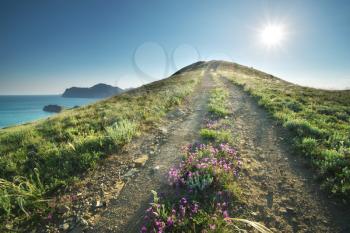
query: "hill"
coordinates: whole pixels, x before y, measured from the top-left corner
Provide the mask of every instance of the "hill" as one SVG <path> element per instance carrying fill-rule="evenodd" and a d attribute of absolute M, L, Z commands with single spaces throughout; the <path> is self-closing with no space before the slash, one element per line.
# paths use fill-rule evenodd
<path fill-rule="evenodd" d="M 79 109 L 65 110 L 53 117 L 26 125 L 0 130 L 0 208 L 2 231 L 28 231 L 33 228 L 42 231 L 55 232 L 59 231 L 122 232 L 152 232 L 156 231 L 197 232 L 215 229 L 219 232 L 230 232 L 234 229 L 244 229 L 252 232 L 252 227 L 261 232 L 272 232 L 260 223 L 277 232 L 342 232 L 349 228 L 349 209 L 345 202 L 349 199 L 349 140 L 350 92 L 321 90 L 298 86 L 260 71 L 233 63 L 217 61 L 195 63 L 182 69 L 167 79 L 161 80 Z M 151 191 L 155 200 L 148 207 Z M 331 202 L 326 194 L 334 194 Z M 342 197 L 341 201 L 334 197 Z"/>
<path fill-rule="evenodd" d="M 65 91 L 62 95 L 62 97 L 71 98 L 104 98 L 112 96 L 120 93 L 124 91 L 121 88 L 117 87 L 109 86 L 111 85 L 104 84 L 100 83 L 102 84 L 97 84 L 89 88 L 76 87 L 72 87 L 65 90 Z"/>
<path fill-rule="evenodd" d="M 185 97 L 191 93 L 195 85 L 199 82 L 201 70 L 196 70 L 180 75 L 175 75 L 167 79 L 155 82 L 141 87 L 78 109 L 66 110 L 50 118 L 20 126 L 0 130 L 0 213 L 1 231 L 13 230 L 20 226 L 26 220 L 31 221 L 39 215 L 47 214 L 49 210 L 46 202 L 41 201 L 50 193 L 55 193 L 59 187 L 65 186 L 88 169 L 96 166 L 97 162 L 108 155 L 121 151 L 124 145 L 130 142 L 132 138 L 156 124 L 167 112 L 182 102 Z M 104 85 L 96 85 L 97 90 L 103 89 Z M 65 96 L 70 96 L 71 91 L 67 91 Z M 5 226 L 12 226 L 7 230 Z M 85 94 L 78 97 L 87 97 Z"/>
<path fill-rule="evenodd" d="M 220 66 L 221 74 L 226 77 L 256 98 L 259 104 L 267 109 L 275 119 L 294 134 L 294 138 L 293 142 L 296 148 L 309 158 L 314 167 L 318 167 L 317 172 L 324 180 L 323 185 L 333 193 L 350 196 L 350 162 L 349 158 L 350 154 L 350 90 L 339 91 L 318 89 L 299 86 L 285 81 L 260 71 L 233 63 L 222 62 Z"/>

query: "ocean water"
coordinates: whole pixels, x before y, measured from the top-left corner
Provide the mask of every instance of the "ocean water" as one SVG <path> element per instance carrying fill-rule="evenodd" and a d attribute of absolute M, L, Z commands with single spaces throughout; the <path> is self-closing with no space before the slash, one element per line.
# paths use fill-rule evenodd
<path fill-rule="evenodd" d="M 42 110 L 45 105 L 56 104 L 68 108 L 76 106 L 81 106 L 98 101 L 100 99 L 80 98 L 64 98 L 58 95 L 54 95 L 26 96 L 0 96 L 0 128 L 6 127 L 29 122 L 40 119 L 45 118 L 56 113 L 49 113 Z"/>

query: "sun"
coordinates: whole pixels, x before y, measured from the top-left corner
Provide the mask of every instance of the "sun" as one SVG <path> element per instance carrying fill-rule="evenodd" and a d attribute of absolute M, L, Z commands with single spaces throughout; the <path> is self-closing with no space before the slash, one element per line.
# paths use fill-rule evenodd
<path fill-rule="evenodd" d="M 283 41 L 285 40 L 286 33 L 285 30 L 284 26 L 281 24 L 271 24 L 264 26 L 260 32 L 260 36 L 262 43 L 268 47 L 268 48 L 281 46 Z"/>

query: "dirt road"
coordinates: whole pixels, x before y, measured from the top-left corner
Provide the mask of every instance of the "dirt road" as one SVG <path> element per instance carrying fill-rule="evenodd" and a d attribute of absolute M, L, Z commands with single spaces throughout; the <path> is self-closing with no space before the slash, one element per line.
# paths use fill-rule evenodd
<path fill-rule="evenodd" d="M 170 112 L 159 126 L 158 130 L 143 135 L 133 142 L 122 156 L 112 156 L 106 159 L 102 165 L 80 183 L 80 187 L 74 187 L 69 193 L 83 193 L 73 210 L 77 218 L 67 221 L 71 233 L 86 232 L 139 232 L 140 226 L 144 212 L 152 198 L 151 190 L 162 192 L 167 181 L 166 176 L 168 169 L 178 163 L 181 156 L 180 148 L 199 139 L 198 133 L 207 112 L 207 107 L 210 91 L 218 85 L 212 77 L 218 76 L 219 85 L 229 90 L 232 113 L 228 120 L 234 123 L 232 131 L 237 141 L 237 148 L 243 160 L 243 169 L 239 183 L 242 190 L 242 217 L 255 221 L 262 222 L 274 232 L 350 232 L 350 211 L 346 206 L 326 196 L 325 192 L 321 191 L 311 169 L 303 157 L 294 153 L 291 145 L 292 139 L 289 132 L 281 128 L 257 102 L 240 88 L 236 86 L 224 77 L 220 76 L 220 64 L 215 62 L 209 62 L 203 74 L 202 81 L 194 92 L 182 106 Z M 149 158 L 143 167 L 133 167 L 132 160 L 143 154 L 147 154 Z M 43 232 L 61 232 L 62 220 L 53 226 L 53 230 Z M 103 204 L 99 199 L 108 201 Z M 71 222 L 77 223 L 72 226 Z"/>
<path fill-rule="evenodd" d="M 118 198 L 115 202 L 110 204 L 97 223 L 89 232 L 138 232 L 140 223 L 145 210 L 151 200 L 151 190 L 159 191 L 167 181 L 166 175 L 168 171 L 181 157 L 181 147 L 197 139 L 201 123 L 207 111 L 207 103 L 210 91 L 215 85 L 210 74 L 210 65 L 204 73 L 204 77 L 195 93 L 193 94 L 194 98 L 190 100 L 184 109 L 178 109 L 170 113 L 167 118 L 168 125 L 162 127 L 162 131 L 167 133 L 165 137 L 155 150 L 155 153 L 135 177 L 135 179 L 129 181 L 121 192 Z M 140 146 L 140 150 L 149 146 L 150 140 L 145 140 Z M 144 152 L 147 152 L 147 148 Z"/>

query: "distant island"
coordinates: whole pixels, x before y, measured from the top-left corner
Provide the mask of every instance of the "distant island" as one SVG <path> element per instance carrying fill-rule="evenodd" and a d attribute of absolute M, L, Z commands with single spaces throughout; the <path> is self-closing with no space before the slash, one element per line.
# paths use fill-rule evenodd
<path fill-rule="evenodd" d="M 45 107 L 44 105 L 43 111 L 48 112 L 54 113 L 58 113 L 62 111 L 63 109 L 63 107 L 58 105 L 46 105 Z"/>
<path fill-rule="evenodd" d="M 106 84 L 101 83 L 88 88 L 76 87 L 72 87 L 65 90 L 65 91 L 62 95 L 62 97 L 71 98 L 104 98 L 112 96 L 120 93 L 124 91 L 124 90 L 118 87 L 114 87 Z"/>

